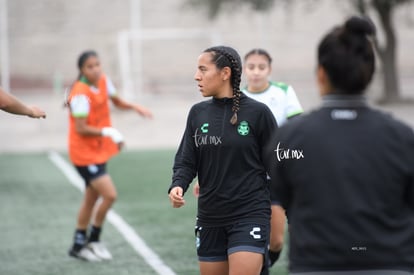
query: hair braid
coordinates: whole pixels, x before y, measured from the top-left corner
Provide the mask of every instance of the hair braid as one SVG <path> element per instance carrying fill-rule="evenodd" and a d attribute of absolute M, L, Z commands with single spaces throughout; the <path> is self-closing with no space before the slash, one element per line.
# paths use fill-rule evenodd
<path fill-rule="evenodd" d="M 240 109 L 240 103 L 241 93 L 240 89 L 241 77 L 242 70 L 241 69 L 241 61 L 240 57 L 236 51 L 229 47 L 220 46 L 222 47 L 213 47 L 206 50 L 205 52 L 215 52 L 215 57 L 213 60 L 218 68 L 223 68 L 227 66 L 231 68 L 231 83 L 233 90 L 233 104 L 232 109 L 233 115 L 230 120 L 231 125 L 235 125 L 238 121 L 238 116 L 237 114 Z M 222 61 L 220 60 L 223 55 L 228 62 Z"/>
<path fill-rule="evenodd" d="M 240 103 L 241 93 L 240 89 L 241 75 L 241 71 L 240 64 L 238 64 L 236 60 L 230 54 L 229 58 L 232 64 L 232 77 L 233 97 L 234 95 L 232 109 L 233 115 L 230 120 L 230 124 L 235 125 L 238 121 L 238 116 L 237 114 L 240 109 Z"/>

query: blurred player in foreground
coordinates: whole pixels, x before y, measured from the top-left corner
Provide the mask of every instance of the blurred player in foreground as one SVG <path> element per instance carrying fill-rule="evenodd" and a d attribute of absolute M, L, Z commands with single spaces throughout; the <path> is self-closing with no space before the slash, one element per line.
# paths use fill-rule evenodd
<path fill-rule="evenodd" d="M 376 29 L 368 18 L 352 17 L 342 25 L 336 27 L 323 37 L 317 49 L 317 81 L 323 101 L 322 107 L 306 115 L 302 115 L 279 129 L 268 153 L 273 192 L 288 213 L 290 238 L 289 253 L 290 274 L 301 275 L 331 274 L 376 275 L 412 274 L 414 262 L 414 132 L 410 127 L 388 115 L 370 107 L 363 95 L 375 72 L 375 57 L 372 42 Z"/>

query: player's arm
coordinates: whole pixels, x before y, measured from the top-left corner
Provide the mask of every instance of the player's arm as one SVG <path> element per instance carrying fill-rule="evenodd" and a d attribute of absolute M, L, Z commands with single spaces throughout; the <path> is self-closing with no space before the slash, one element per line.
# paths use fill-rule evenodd
<path fill-rule="evenodd" d="M 88 125 L 87 120 L 87 118 L 81 118 L 79 117 L 74 119 L 75 123 L 75 128 L 77 133 L 84 136 L 105 136 L 111 138 L 114 143 L 118 144 L 119 149 L 123 148 L 124 143 L 122 134 L 116 129 L 112 127 L 106 127 L 100 128 Z"/>
<path fill-rule="evenodd" d="M 129 101 L 124 100 L 118 96 L 116 95 L 111 96 L 111 98 L 114 105 L 118 108 L 124 110 L 133 110 L 140 114 L 142 116 L 146 118 L 152 118 L 152 114 L 150 110 L 141 105 L 133 103 L 127 102 Z"/>
<path fill-rule="evenodd" d="M 89 125 L 87 120 L 89 115 L 90 109 L 90 104 L 89 99 L 86 95 L 82 94 L 78 94 L 70 98 L 69 104 L 71 116 L 74 118 L 75 129 L 78 134 L 86 136 L 101 136 L 102 130 L 101 128 L 96 127 Z"/>
<path fill-rule="evenodd" d="M 123 137 L 121 133 L 116 129 L 112 127 L 106 127 L 100 128 L 88 125 L 87 120 L 87 118 L 79 117 L 74 119 L 75 123 L 75 128 L 77 133 L 84 136 L 105 136 L 111 138 L 113 142 L 117 144 L 119 149 L 121 150 L 124 145 Z"/>
<path fill-rule="evenodd" d="M 69 104 L 71 115 L 74 119 L 75 129 L 78 134 L 85 136 L 105 136 L 110 137 L 113 141 L 115 143 L 122 145 L 123 140 L 123 136 L 117 129 L 110 127 L 105 127 L 101 128 L 89 125 L 88 122 L 88 118 L 90 110 L 90 105 L 88 97 L 82 94 L 78 94 L 71 98 Z"/>
<path fill-rule="evenodd" d="M 90 136 L 102 136 L 102 128 L 95 127 L 88 125 L 87 121 L 87 117 L 76 117 L 74 118 L 75 124 L 75 128 L 77 133 L 81 135 Z"/>
<path fill-rule="evenodd" d="M 194 184 L 193 189 L 193 194 L 197 199 L 199 196 L 200 192 L 200 188 L 199 181 L 198 181 Z"/>
<path fill-rule="evenodd" d="M 150 110 L 141 105 L 129 102 L 123 99 L 118 95 L 115 87 L 109 77 L 106 77 L 106 84 L 107 90 L 113 104 L 118 108 L 122 110 L 133 110 L 140 114 L 142 116 L 146 118 L 152 118 L 152 114 Z"/>
<path fill-rule="evenodd" d="M 283 168 L 283 163 L 278 158 L 278 150 L 281 139 L 281 132 L 278 131 L 278 127 L 276 122 L 273 117 L 270 117 L 269 114 L 270 110 L 264 113 L 264 114 L 260 120 L 261 123 L 263 123 L 260 128 L 264 130 L 260 137 L 261 145 L 263 149 L 262 154 L 262 158 L 264 166 L 267 172 L 270 186 L 270 196 L 272 205 L 278 205 L 285 209 L 290 198 L 290 192 L 286 181 L 284 181 L 281 172 Z"/>
<path fill-rule="evenodd" d="M 32 118 L 45 118 L 46 116 L 45 112 L 37 107 L 33 106 L 27 106 L 12 95 L 6 92 L 2 89 L 0 87 L 0 109 L 9 113 L 28 116 Z"/>
<path fill-rule="evenodd" d="M 299 101 L 295 91 L 292 86 L 289 86 L 286 93 L 287 99 L 286 113 L 287 119 L 290 119 L 296 117 L 301 114 L 303 113 L 303 109 Z"/>
<path fill-rule="evenodd" d="M 284 144 L 283 140 L 286 140 L 280 137 L 280 133 L 276 133 L 272 140 L 267 148 L 264 158 L 265 166 L 269 176 L 270 184 L 270 196 L 272 207 L 277 205 L 286 210 L 289 214 L 289 205 L 291 201 L 291 188 L 288 182 L 284 177 L 285 162 L 281 161 L 278 157 L 278 152 L 280 144 Z"/>
<path fill-rule="evenodd" d="M 188 116 L 187 120 L 187 124 L 179 147 L 174 160 L 172 182 L 168 191 L 170 201 L 175 209 L 182 206 L 185 204 L 185 200 L 183 198 L 184 194 L 195 177 L 197 173 L 197 154 L 193 136 L 194 132 L 192 128 L 192 124 L 191 120 L 194 115 L 194 108 L 192 108 Z"/>

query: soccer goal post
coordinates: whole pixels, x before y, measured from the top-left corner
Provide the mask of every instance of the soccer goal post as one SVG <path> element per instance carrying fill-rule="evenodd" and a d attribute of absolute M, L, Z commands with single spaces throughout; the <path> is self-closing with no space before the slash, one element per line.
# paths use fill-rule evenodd
<path fill-rule="evenodd" d="M 9 42 L 8 27 L 8 23 L 7 0 L 0 0 L 0 63 L 1 85 L 6 92 L 10 92 L 10 77 L 9 56 Z"/>
<path fill-rule="evenodd" d="M 121 87 L 121 92 L 125 98 L 133 99 L 144 92 L 150 90 L 159 90 L 172 89 L 181 85 L 184 79 L 192 80 L 195 70 L 196 59 L 199 53 L 207 47 L 220 44 L 221 40 L 218 32 L 202 29 L 187 29 L 168 28 L 164 29 L 125 30 L 118 33 L 118 55 L 120 67 Z"/>

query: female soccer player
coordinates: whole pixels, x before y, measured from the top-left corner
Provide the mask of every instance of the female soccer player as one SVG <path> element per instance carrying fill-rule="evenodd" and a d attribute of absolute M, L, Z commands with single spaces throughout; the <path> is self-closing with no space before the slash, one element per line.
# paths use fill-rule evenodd
<path fill-rule="evenodd" d="M 68 99 L 68 105 L 70 109 L 69 124 L 69 156 L 79 173 L 85 181 L 86 187 L 82 204 L 79 211 L 76 230 L 73 245 L 69 252 L 70 256 L 89 261 L 109 260 L 113 257 L 100 241 L 101 230 L 106 215 L 116 198 L 116 190 L 111 178 L 106 171 L 106 162 L 119 151 L 123 144 L 123 136 L 119 131 L 111 126 L 109 100 L 113 102 L 115 106 L 123 110 L 134 110 L 144 117 L 152 117 L 151 112 L 142 106 L 124 101 L 117 94 L 113 84 L 107 76 L 102 73 L 100 62 L 97 53 L 93 51 L 86 51 L 78 58 L 79 77 L 72 87 Z M 92 226 L 88 235 L 87 229 L 90 222 Z"/>
<path fill-rule="evenodd" d="M 289 261 L 291 274 L 352 274 L 359 275 L 412 274 L 414 262 L 414 132 L 410 127 L 386 114 L 370 107 L 363 95 L 372 78 L 375 68 L 375 57 L 371 38 L 375 33 L 374 25 L 367 18 L 351 17 L 343 25 L 336 27 L 323 37 L 317 49 L 317 81 L 323 100 L 322 107 L 283 126 L 278 131 L 272 149 L 268 151 L 273 192 L 289 213 L 290 227 Z"/>
<path fill-rule="evenodd" d="M 247 79 L 247 86 L 241 90 L 248 96 L 267 105 L 272 112 L 279 126 L 283 125 L 287 120 L 302 113 L 303 110 L 292 87 L 280 82 L 271 82 L 269 79 L 272 69 L 271 67 L 272 59 L 268 52 L 262 49 L 253 49 L 245 55 L 243 69 Z M 273 265 L 279 257 L 283 244 L 286 219 L 284 210 L 280 206 L 278 202 L 272 200 L 271 233 L 269 255 L 270 265 Z M 194 193 L 197 197 L 199 193 L 199 187 L 198 183 L 194 185 Z"/>
<path fill-rule="evenodd" d="M 286 84 L 281 82 L 271 82 L 269 79 L 272 69 L 271 65 L 272 59 L 268 52 L 260 48 L 258 49 L 253 49 L 245 55 L 243 68 L 247 79 L 247 86 L 242 91 L 248 96 L 267 105 L 271 110 L 274 115 L 279 126 L 283 125 L 288 119 L 300 114 L 303 112 L 301 105 L 292 86 Z"/>
<path fill-rule="evenodd" d="M 220 46 L 207 49 L 198 57 L 198 66 L 195 76 L 200 91 L 204 97 L 212 97 L 212 99 L 194 105 L 190 111 L 184 135 L 175 158 L 173 180 L 169 190 L 169 197 L 173 207 L 177 208 L 186 204 L 183 195 L 196 175 L 198 175 L 200 190 L 196 231 L 197 254 L 199 259 L 200 273 L 204 275 L 249 274 L 260 274 L 264 260 L 263 256 L 268 244 L 270 212 L 270 202 L 266 177 L 266 170 L 262 162 L 262 153 L 272 134 L 277 129 L 277 123 L 267 106 L 247 97 L 239 90 L 242 68 L 240 57 L 234 48 Z"/>
<path fill-rule="evenodd" d="M 258 48 L 250 50 L 245 56 L 243 69 L 247 79 L 247 86 L 242 91 L 248 96 L 267 105 L 272 112 L 279 126 L 283 125 L 287 120 L 302 113 L 303 110 L 294 90 L 291 86 L 281 82 L 271 82 L 269 79 L 272 69 L 271 65 L 272 59 L 269 53 L 263 49 Z M 272 199 L 271 231 L 269 253 L 270 267 L 278 260 L 283 245 L 286 219 L 285 213 L 279 202 Z"/>
<path fill-rule="evenodd" d="M 32 118 L 46 118 L 46 113 L 42 110 L 37 107 L 33 106 L 28 106 L 15 97 L 10 94 L 6 93 L 0 86 L 0 109 L 9 113 L 14 114 L 20 115 L 24 115 L 28 116 Z"/>

